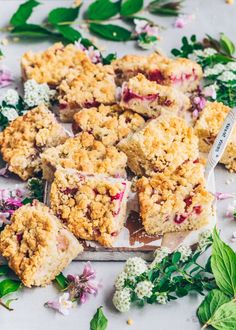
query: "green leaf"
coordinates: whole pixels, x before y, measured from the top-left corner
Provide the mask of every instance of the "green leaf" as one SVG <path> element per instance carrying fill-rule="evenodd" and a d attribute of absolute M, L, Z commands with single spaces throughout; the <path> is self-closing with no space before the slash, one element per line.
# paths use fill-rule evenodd
<path fill-rule="evenodd" d="M 64 290 L 68 287 L 69 283 L 67 279 L 63 274 L 64 273 L 60 273 L 60 274 L 56 276 L 55 281 L 59 287 L 61 289 L 59 290 Z"/>
<path fill-rule="evenodd" d="M 232 56 L 235 52 L 235 46 L 233 42 L 224 34 L 221 34 L 220 39 L 220 41 L 219 41 L 222 48 L 225 52 L 227 55 Z"/>
<path fill-rule="evenodd" d="M 213 235 L 213 241 L 212 250 L 211 265 L 213 273 L 215 277 L 216 282 L 219 288 L 226 294 L 233 297 L 236 296 L 236 255 L 234 251 L 226 244 L 220 239 L 218 232 L 214 228 Z"/>
<path fill-rule="evenodd" d="M 21 282 L 16 280 L 6 279 L 0 282 L 0 298 L 1 298 L 10 293 L 12 293 L 16 291 L 20 288 L 21 284 Z"/>
<path fill-rule="evenodd" d="M 34 0 L 29 0 L 19 6 L 17 10 L 13 15 L 10 20 L 10 24 L 15 27 L 20 26 L 26 23 L 26 22 L 31 15 L 33 11 L 33 8 L 38 6 L 40 4 L 38 1 Z"/>
<path fill-rule="evenodd" d="M 1 265 L 0 268 L 0 276 L 4 276 L 8 274 L 11 270 L 8 265 Z"/>
<path fill-rule="evenodd" d="M 114 16 L 119 13 L 120 7 L 120 3 L 119 1 L 115 2 L 113 2 L 109 0 L 98 0 L 89 5 L 87 13 L 88 19 L 93 20 L 101 21 L 104 20 L 109 19 L 109 18 Z"/>
<path fill-rule="evenodd" d="M 65 25 L 57 25 L 56 27 L 57 29 L 67 41 L 74 43 L 74 42 L 79 40 L 82 37 L 80 32 L 74 29 L 73 27 Z"/>
<path fill-rule="evenodd" d="M 111 62 L 117 58 L 117 55 L 113 53 L 108 54 L 105 58 L 104 56 L 102 59 L 103 65 L 107 65 L 111 64 Z"/>
<path fill-rule="evenodd" d="M 31 200 L 32 199 L 36 199 L 42 202 L 43 202 L 44 188 L 44 184 L 43 180 L 39 179 L 40 178 L 36 178 L 32 177 L 34 178 L 29 179 L 27 183 L 27 188 L 29 189 L 30 193 Z"/>
<path fill-rule="evenodd" d="M 65 22 L 72 22 L 78 17 L 80 6 L 73 8 L 66 8 L 60 7 L 62 8 L 57 8 L 51 11 L 48 16 L 48 20 L 51 24 L 56 25 Z"/>
<path fill-rule="evenodd" d="M 235 301 L 231 301 L 220 306 L 216 311 L 211 319 L 208 323 L 210 325 L 216 329 L 221 330 L 235 330 L 236 320 L 236 303 Z"/>
<path fill-rule="evenodd" d="M 44 28 L 39 25 L 33 24 L 24 24 L 20 26 L 16 26 L 12 31 L 11 29 L 11 33 L 28 37 L 47 37 L 52 35 L 54 34 L 50 31 Z"/>
<path fill-rule="evenodd" d="M 181 253 L 177 251 L 177 252 L 174 253 L 172 257 L 172 263 L 176 263 L 180 260 L 181 256 Z"/>
<path fill-rule="evenodd" d="M 230 298 L 224 294 L 224 293 L 217 289 L 214 289 L 207 295 L 200 305 L 197 311 L 197 315 L 199 319 L 202 324 L 208 324 L 208 322 L 213 316 L 217 309 L 222 305 L 230 301 Z"/>
<path fill-rule="evenodd" d="M 92 32 L 108 40 L 119 41 L 126 41 L 131 39 L 131 32 L 124 28 L 116 25 L 110 24 L 102 25 L 104 24 L 91 23 L 89 26 L 91 32 Z"/>
<path fill-rule="evenodd" d="M 122 16 L 130 16 L 136 13 L 142 9 L 143 5 L 143 0 L 122 0 L 121 4 L 121 8 L 120 13 Z"/>
<path fill-rule="evenodd" d="M 103 313 L 102 306 L 100 306 L 97 310 L 97 311 L 90 322 L 90 330 L 105 330 L 107 327 L 108 321 L 107 319 Z"/>

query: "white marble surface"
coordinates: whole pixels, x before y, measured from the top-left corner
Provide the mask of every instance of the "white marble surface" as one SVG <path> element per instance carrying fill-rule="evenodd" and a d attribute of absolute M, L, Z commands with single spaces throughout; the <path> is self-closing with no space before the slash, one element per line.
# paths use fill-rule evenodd
<path fill-rule="evenodd" d="M 108 330 L 118 330 L 125 329 L 142 330 L 148 327 L 154 330 L 194 330 L 201 329 L 194 313 L 203 297 L 192 295 L 169 304 L 165 306 L 151 305 L 141 309 L 133 308 L 128 314 L 121 314 L 115 311 L 111 302 L 114 280 L 117 274 L 123 268 L 123 263 L 117 262 L 94 262 L 94 266 L 97 272 L 97 276 L 102 279 L 103 287 L 97 297 L 91 297 L 88 303 L 73 310 L 69 316 L 65 317 L 43 307 L 44 302 L 57 296 L 57 291 L 51 286 L 41 289 L 25 289 L 18 295 L 19 299 L 14 303 L 15 311 L 10 313 L 0 307 L 0 330 L 63 330 L 88 330 L 90 319 L 100 305 L 104 305 L 104 311 L 109 321 Z M 174 19 L 154 17 L 155 21 L 166 27 L 162 34 L 163 38 L 160 43 L 160 48 L 168 54 L 171 48 L 179 46 L 182 35 L 190 35 L 194 32 L 200 38 L 206 33 L 216 37 L 219 32 L 224 32 L 236 43 L 236 25 L 235 21 L 236 13 L 236 4 L 232 6 L 226 5 L 224 0 L 186 0 L 184 9 L 185 13 L 192 13 L 196 14 L 196 19 L 182 30 L 176 30 L 171 25 Z M 29 49 L 40 50 L 49 46 L 47 41 L 34 41 L 26 40 L 19 43 L 12 43 L 6 47 L 2 47 L 6 56 L 6 63 L 14 73 L 20 83 L 20 72 L 19 61 L 22 54 Z M 217 191 L 236 193 L 235 184 L 236 175 L 228 173 L 222 166 L 218 166 L 215 173 Z M 232 232 L 236 230 L 236 223 L 222 217 L 229 201 L 223 201 L 218 204 L 218 222 L 221 229 L 223 238 L 229 243 Z M 21 2 L 17 0 L 0 0 L 0 27 L 7 23 L 10 16 Z M 43 0 L 44 5 L 38 8 L 33 20 L 40 23 L 50 9 L 61 6 L 70 5 L 71 1 Z M 126 44 L 120 43 L 107 42 L 100 40 L 99 43 L 106 46 L 109 51 L 117 51 L 119 55 L 130 52 L 134 53 L 140 51 L 134 47 L 132 42 Z M 79 262 L 73 262 L 65 272 L 81 272 L 83 265 Z M 134 320 L 133 326 L 128 326 L 126 322 L 129 318 Z M 225 183 L 231 178 L 235 180 L 229 184 Z M 6 185 L 1 178 L 0 186 Z M 0 31 L 0 40 L 5 36 Z M 236 249 L 236 242 L 232 246 Z M 87 4 L 91 1 L 83 1 Z M 12 184 L 13 180 L 7 184 Z"/>

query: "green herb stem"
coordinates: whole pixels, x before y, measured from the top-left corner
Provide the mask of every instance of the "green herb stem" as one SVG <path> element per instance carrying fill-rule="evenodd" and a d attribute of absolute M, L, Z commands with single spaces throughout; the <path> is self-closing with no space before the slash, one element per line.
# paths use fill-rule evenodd
<path fill-rule="evenodd" d="M 9 311 L 13 311 L 13 309 L 6 305 L 6 303 L 5 305 L 1 299 L 0 300 L 0 305 Z"/>

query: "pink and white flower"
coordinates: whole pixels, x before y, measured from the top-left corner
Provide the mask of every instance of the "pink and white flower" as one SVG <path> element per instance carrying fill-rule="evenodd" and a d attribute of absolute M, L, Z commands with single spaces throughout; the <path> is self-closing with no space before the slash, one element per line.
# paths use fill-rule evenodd
<path fill-rule="evenodd" d="M 95 47 L 91 46 L 87 49 L 82 45 L 81 40 L 79 40 L 74 43 L 76 47 L 80 50 L 84 52 L 91 61 L 92 63 L 97 64 L 97 63 L 101 63 L 102 59 L 101 54 L 99 50 L 94 48 Z"/>
<path fill-rule="evenodd" d="M 195 15 L 191 14 L 189 15 L 182 15 L 176 18 L 176 20 L 174 24 L 175 29 L 176 28 L 180 28 L 181 29 L 183 28 L 189 23 L 195 19 Z"/>
<path fill-rule="evenodd" d="M 236 199 L 234 199 L 230 205 L 229 205 L 227 210 L 225 214 L 226 217 L 232 220 L 235 220 L 236 218 Z"/>
<path fill-rule="evenodd" d="M 70 311 L 70 310 L 73 306 L 73 302 L 70 300 L 70 296 L 67 292 L 60 296 L 58 300 L 53 301 L 49 301 L 44 305 L 55 310 L 64 315 L 68 315 Z"/>
<path fill-rule="evenodd" d="M 143 33 L 145 33 L 149 36 L 158 36 L 159 30 L 158 26 L 156 26 L 145 20 L 135 19 L 134 18 L 135 30 L 136 34 L 139 35 Z"/>
<path fill-rule="evenodd" d="M 223 200 L 227 199 L 232 198 L 235 196 L 229 193 L 225 193 L 217 192 L 216 193 L 215 195 L 217 200 Z"/>
<path fill-rule="evenodd" d="M 12 74 L 8 68 L 6 66 L 2 65 L 0 67 L 0 88 L 6 87 L 10 85 L 13 81 L 14 80 Z"/>
<path fill-rule="evenodd" d="M 209 97 L 213 99 L 214 100 L 215 100 L 217 96 L 217 92 L 216 85 L 210 85 L 206 87 L 203 90 L 203 94 L 205 97 Z"/>

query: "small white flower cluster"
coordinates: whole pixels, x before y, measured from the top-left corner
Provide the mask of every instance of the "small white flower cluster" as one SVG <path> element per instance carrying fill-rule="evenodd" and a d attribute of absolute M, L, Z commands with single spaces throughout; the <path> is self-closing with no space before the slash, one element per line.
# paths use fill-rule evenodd
<path fill-rule="evenodd" d="M 151 49 L 155 50 L 156 47 L 158 42 L 159 36 L 158 38 L 159 31 L 159 27 L 151 23 L 146 20 L 136 19 L 134 19 L 135 29 L 135 33 L 138 38 L 138 46 L 144 49 Z"/>
<path fill-rule="evenodd" d="M 129 311 L 131 302 L 131 296 L 130 291 L 128 288 L 124 288 L 124 289 L 116 291 L 113 297 L 113 303 L 117 310 L 118 310 L 121 312 L 125 312 Z"/>
<path fill-rule="evenodd" d="M 181 253 L 181 256 L 180 261 L 184 262 L 187 261 L 190 256 L 191 256 L 192 252 L 191 248 L 189 246 L 185 245 L 180 245 L 177 250 L 177 251 Z"/>
<path fill-rule="evenodd" d="M 49 104 L 51 99 L 53 99 L 55 95 L 55 91 L 51 90 L 50 90 L 49 86 L 45 83 L 41 84 L 39 84 L 34 80 L 32 79 L 25 82 L 24 87 L 24 101 L 28 107 L 32 108 L 33 107 L 42 104 Z"/>
<path fill-rule="evenodd" d="M 8 89 L 4 95 L 2 96 L 1 101 L 1 102 L 5 102 L 7 105 L 11 105 L 15 106 L 19 101 L 19 95 L 17 91 L 13 89 Z"/>
<path fill-rule="evenodd" d="M 132 257 L 134 258 L 129 258 L 126 262 L 124 269 L 124 271 L 127 275 L 128 277 L 132 278 L 138 276 L 146 271 L 147 269 L 148 268 L 146 263 L 142 258 L 138 257 Z"/>
<path fill-rule="evenodd" d="M 165 292 L 161 292 L 163 293 L 159 293 L 156 299 L 157 303 L 162 304 L 166 304 L 168 300 L 167 295 L 167 293 Z"/>
<path fill-rule="evenodd" d="M 150 266 L 150 268 L 153 268 L 160 263 L 161 263 L 162 260 L 172 252 L 166 247 L 162 247 L 162 248 L 156 250 L 154 254 L 154 259 Z"/>
<path fill-rule="evenodd" d="M 152 290 L 154 286 L 151 281 L 146 280 L 138 283 L 134 291 L 139 299 L 147 298 L 151 297 L 152 293 Z"/>
<path fill-rule="evenodd" d="M 210 230 L 206 230 L 200 234 L 199 237 L 197 251 L 202 252 L 203 252 L 208 245 L 211 244 L 212 231 Z"/>
<path fill-rule="evenodd" d="M 128 277 L 127 273 L 123 271 L 123 272 L 120 273 L 117 277 L 115 281 L 115 288 L 118 290 L 122 290 L 125 284 L 125 281 Z"/>
<path fill-rule="evenodd" d="M 12 107 L 15 107 L 19 101 L 19 95 L 17 91 L 13 89 L 8 89 L 4 95 L 2 96 L 0 101 L 1 103 L 0 109 L 0 113 L 9 121 L 11 121 L 15 120 L 18 116 L 19 115 L 16 109 Z"/>
<path fill-rule="evenodd" d="M 217 80 L 226 83 L 224 82 L 235 81 L 236 79 L 236 62 L 230 62 L 226 64 L 217 64 L 212 67 L 207 67 L 204 72 L 204 77 L 206 77 L 215 76 Z"/>
<path fill-rule="evenodd" d="M 213 48 L 207 48 L 203 50 L 194 50 L 194 52 L 193 53 L 189 55 L 189 59 L 190 58 L 194 60 L 197 60 L 199 58 L 201 59 L 209 57 L 214 55 L 218 52 Z"/>

